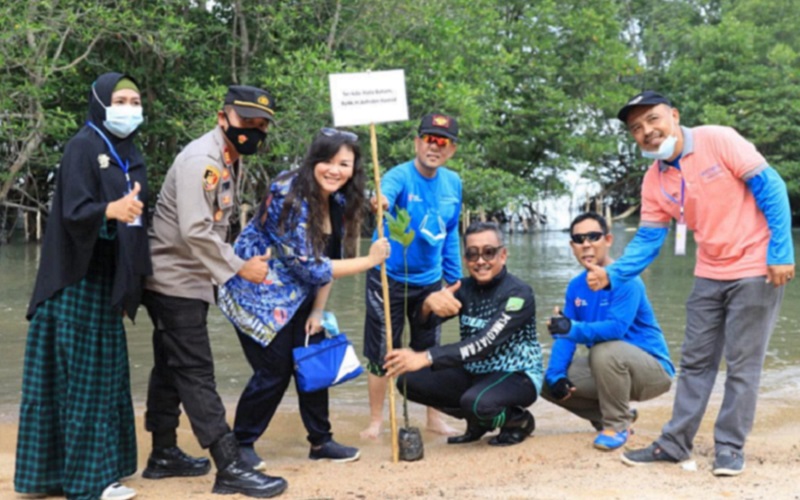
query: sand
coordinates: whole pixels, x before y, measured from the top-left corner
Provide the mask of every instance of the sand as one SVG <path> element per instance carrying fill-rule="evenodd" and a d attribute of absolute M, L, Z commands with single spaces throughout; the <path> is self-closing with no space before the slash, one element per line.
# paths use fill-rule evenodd
<path fill-rule="evenodd" d="M 514 499 L 590 498 L 595 499 L 633 498 L 642 499 L 800 499 L 800 393 L 785 389 L 761 392 L 757 420 L 746 447 L 747 467 L 741 477 L 717 478 L 710 473 L 713 456 L 713 421 L 719 408 L 720 394 L 716 391 L 695 442 L 695 454 L 686 466 L 660 464 L 646 467 L 630 467 L 619 462 L 620 451 L 602 452 L 592 448 L 594 433 L 589 424 L 542 400 L 530 407 L 538 420 L 535 434 L 520 445 L 500 449 L 486 444 L 488 436 L 479 442 L 465 445 L 446 445 L 444 437 L 424 431 L 425 455 L 422 461 L 391 463 L 390 433 L 384 432 L 377 441 L 365 441 L 357 436 L 368 420 L 365 412 L 332 404 L 331 416 L 337 441 L 362 448 L 361 460 L 347 465 L 309 461 L 305 435 L 293 397 L 285 400 L 268 431 L 255 448 L 268 463 L 268 473 L 285 477 L 290 487 L 280 498 L 315 499 L 495 498 Z M 139 500 L 246 498 L 237 495 L 225 497 L 210 494 L 214 473 L 201 477 L 152 481 L 141 478 L 141 470 L 123 482 L 137 490 Z M 658 434 L 662 425 L 669 418 L 673 396 L 672 392 L 653 401 L 635 404 L 640 414 L 629 447 L 647 446 Z M 0 499 L 25 498 L 12 492 L 17 424 L 12 418 L 0 423 Z M 143 430 L 142 408 L 136 409 L 140 468 L 145 464 L 149 448 L 149 435 Z M 179 444 L 190 454 L 204 455 L 184 419 L 179 434 Z M 422 425 L 425 410 L 412 404 L 412 425 Z M 463 422 L 448 418 L 452 426 L 463 428 Z M 229 404 L 229 417 L 234 405 Z"/>

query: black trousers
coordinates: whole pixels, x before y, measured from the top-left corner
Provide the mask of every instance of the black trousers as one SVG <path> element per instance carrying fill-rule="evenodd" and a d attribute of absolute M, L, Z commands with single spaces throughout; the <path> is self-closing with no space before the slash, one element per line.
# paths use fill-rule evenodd
<path fill-rule="evenodd" d="M 243 392 L 237 406 L 234 424 L 234 434 L 241 445 L 250 446 L 264 433 L 272 419 L 287 389 L 294 372 L 293 348 L 305 345 L 305 324 L 313 304 L 313 295 L 303 303 L 290 321 L 280 330 L 272 341 L 265 347 L 246 334 L 237 332 L 245 355 L 254 372 Z M 327 389 L 308 393 L 303 393 L 297 390 L 301 418 L 308 433 L 307 439 L 314 446 L 324 444 L 332 439 L 331 427 L 329 419 L 329 401 Z M 324 333 L 320 333 L 309 338 L 309 344 L 320 343 L 324 338 Z"/>
<path fill-rule="evenodd" d="M 154 363 L 149 382 L 144 428 L 153 434 L 153 446 L 169 446 L 174 444 L 182 404 L 191 424 L 194 433 L 203 448 L 208 448 L 221 437 L 230 432 L 225 416 L 225 408 L 217 392 L 214 374 L 214 366 L 207 328 L 208 303 L 200 300 L 169 296 L 147 290 L 143 297 L 143 302 L 154 325 L 153 338 Z"/>
<path fill-rule="evenodd" d="M 433 370 L 429 367 L 418 371 L 405 374 L 397 379 L 397 387 L 402 393 L 404 380 L 407 385 L 407 397 L 412 401 L 435 408 L 447 414 L 487 428 L 497 428 L 522 416 L 526 407 L 530 406 L 537 398 L 536 388 L 528 376 L 522 372 L 501 372 L 475 375 L 460 367 Z"/>
<path fill-rule="evenodd" d="M 391 320 L 393 339 L 392 344 L 394 348 L 403 347 L 402 337 L 405 326 L 405 307 L 407 307 L 410 330 L 410 341 L 408 347 L 416 351 L 422 351 L 439 344 L 441 333 L 441 326 L 437 325 L 431 328 L 424 328 L 415 320 L 414 315 L 420 304 L 432 293 L 441 290 L 442 286 L 440 282 L 424 286 L 406 285 L 405 283 L 388 278 Z M 376 375 L 383 376 L 385 372 L 382 367 L 386 353 L 386 326 L 380 272 L 373 268 L 368 271 L 366 277 L 366 312 L 364 330 L 364 342 L 363 353 L 368 361 L 367 370 Z"/>

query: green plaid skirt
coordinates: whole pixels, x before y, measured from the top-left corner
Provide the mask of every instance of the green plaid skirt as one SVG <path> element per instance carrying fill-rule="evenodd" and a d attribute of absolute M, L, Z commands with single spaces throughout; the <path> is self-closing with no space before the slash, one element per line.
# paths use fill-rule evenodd
<path fill-rule="evenodd" d="M 137 459 L 134 415 L 130 389 L 127 343 L 120 313 L 113 311 L 110 305 L 112 283 L 111 264 L 99 265 L 93 258 L 93 268 L 81 282 L 63 289 L 38 307 L 29 328 L 25 354 L 14 488 L 21 493 L 63 492 L 70 499 L 96 499 L 109 484 L 135 472 Z M 114 254 L 98 259 L 105 262 Z"/>

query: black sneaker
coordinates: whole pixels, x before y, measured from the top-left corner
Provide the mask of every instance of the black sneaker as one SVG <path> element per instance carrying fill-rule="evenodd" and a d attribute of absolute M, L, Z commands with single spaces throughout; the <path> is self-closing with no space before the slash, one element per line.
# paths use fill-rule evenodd
<path fill-rule="evenodd" d="M 660 447 L 655 442 L 648 447 L 636 450 L 625 451 L 621 456 L 621 461 L 627 465 L 634 466 L 649 465 L 655 463 L 668 463 L 675 464 L 680 463 L 680 460 L 676 459 L 669 455 Z"/>
<path fill-rule="evenodd" d="M 251 497 L 260 498 L 270 498 L 281 494 L 287 489 L 288 485 L 287 481 L 280 477 L 273 477 L 254 470 L 245 464 L 239 459 L 231 463 L 223 470 L 218 470 L 212 492 L 216 494 L 240 494 Z"/>
<path fill-rule="evenodd" d="M 342 445 L 332 440 L 331 440 L 316 448 L 312 446 L 309 453 L 309 458 L 313 460 L 328 460 L 339 463 L 343 463 L 355 461 L 360 458 L 360 451 L 356 448 Z"/>
<path fill-rule="evenodd" d="M 744 457 L 741 453 L 734 451 L 727 451 L 716 454 L 712 472 L 716 476 L 736 476 L 742 473 L 745 468 L 745 461 Z"/>
<path fill-rule="evenodd" d="M 494 446 L 509 446 L 518 444 L 524 441 L 528 436 L 532 434 L 535 429 L 535 420 L 533 416 L 529 411 L 525 410 L 521 417 L 503 427 L 498 435 L 489 440 L 488 444 Z"/>
<path fill-rule="evenodd" d="M 240 457 L 243 462 L 255 470 L 260 471 L 266 471 L 266 465 L 264 461 L 258 456 L 254 450 L 253 446 L 240 445 Z"/>
<path fill-rule="evenodd" d="M 205 475 L 210 471 L 210 461 L 206 458 L 195 458 L 189 456 L 176 446 L 164 448 L 156 448 L 152 450 L 147 462 L 147 466 L 141 476 L 148 479 L 159 479 L 171 477 L 189 477 Z"/>
<path fill-rule="evenodd" d="M 449 444 L 463 444 L 473 442 L 478 440 L 490 430 L 475 423 L 468 423 L 465 433 L 461 435 L 448 437 L 446 442 Z"/>

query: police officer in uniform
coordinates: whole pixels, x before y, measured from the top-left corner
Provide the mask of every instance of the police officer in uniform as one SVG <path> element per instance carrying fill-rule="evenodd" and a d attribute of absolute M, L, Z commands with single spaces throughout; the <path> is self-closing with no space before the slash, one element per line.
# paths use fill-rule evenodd
<path fill-rule="evenodd" d="M 178 448 L 176 436 L 181 404 L 202 447 L 209 448 L 217 469 L 213 493 L 237 493 L 260 498 L 278 495 L 286 489 L 288 483 L 282 478 L 268 476 L 254 470 L 240 460 L 238 444 L 225 419 L 225 408 L 216 390 L 214 368 L 206 322 L 209 304 L 215 303 L 215 288 L 236 275 L 257 284 L 266 278 L 268 254 L 245 260 L 238 257 L 229 243 L 229 220 L 236 202 L 236 186 L 240 176 L 239 157 L 256 153 L 274 119 L 275 101 L 268 91 L 248 86 L 230 86 L 222 110 L 218 112 L 216 127 L 184 148 L 169 169 L 162 187 L 149 236 L 153 263 L 153 275 L 147 282 L 143 301 L 153 322 L 154 365 L 149 382 L 145 427 L 152 435 L 153 449 L 143 476 L 152 479 L 206 474 L 210 468 L 209 460 L 189 457 Z"/>

